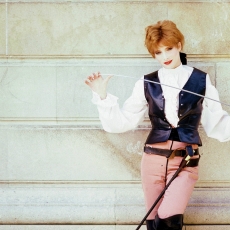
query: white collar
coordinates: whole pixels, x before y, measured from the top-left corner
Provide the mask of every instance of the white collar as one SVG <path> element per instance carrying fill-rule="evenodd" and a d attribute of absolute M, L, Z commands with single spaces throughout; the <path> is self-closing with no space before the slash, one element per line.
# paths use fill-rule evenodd
<path fill-rule="evenodd" d="M 164 74 L 173 74 L 171 75 L 179 74 L 182 70 L 183 72 L 183 67 L 181 63 L 179 66 L 173 69 L 169 69 L 162 67 L 162 70 Z"/>

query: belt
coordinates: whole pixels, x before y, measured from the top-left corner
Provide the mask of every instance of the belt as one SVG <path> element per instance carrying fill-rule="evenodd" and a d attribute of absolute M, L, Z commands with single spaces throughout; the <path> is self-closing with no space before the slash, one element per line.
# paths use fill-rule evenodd
<path fill-rule="evenodd" d="M 186 150 L 182 149 L 183 150 L 172 150 L 164 149 L 154 148 L 147 146 L 144 147 L 144 152 L 148 154 L 154 154 L 164 156 L 168 158 L 170 157 L 173 152 L 174 157 L 175 156 L 177 156 L 184 157 L 186 154 Z M 200 158 L 196 158 L 194 159 L 190 159 L 189 163 L 185 166 L 188 167 L 193 167 L 198 166 L 198 163 Z M 199 151 L 198 149 L 194 149 L 194 155 L 199 155 Z"/>
<path fill-rule="evenodd" d="M 161 155 L 167 157 L 167 158 L 171 156 L 170 155 L 174 152 L 175 157 L 176 156 L 179 156 L 184 157 L 186 154 L 186 150 L 182 149 L 183 150 L 172 150 L 156 148 L 151 147 L 147 146 L 144 147 L 144 152 L 148 154 L 152 154 Z M 197 149 L 192 150 L 194 151 L 194 155 L 199 155 L 199 150 Z"/>

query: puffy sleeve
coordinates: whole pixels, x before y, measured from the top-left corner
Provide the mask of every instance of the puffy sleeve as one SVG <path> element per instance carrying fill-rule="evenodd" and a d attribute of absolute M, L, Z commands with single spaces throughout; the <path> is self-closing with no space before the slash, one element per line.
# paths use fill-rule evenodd
<path fill-rule="evenodd" d="M 230 117 L 228 113 L 222 109 L 222 107 L 220 103 L 205 98 L 203 104 L 203 110 L 201 119 L 201 123 L 208 137 L 214 138 L 220 141 L 220 142 L 224 142 L 230 140 Z M 217 90 L 211 83 L 209 75 L 207 73 L 206 80 L 206 92 L 205 96 L 219 101 L 219 95 Z"/>
<path fill-rule="evenodd" d="M 135 85 L 131 95 L 124 103 L 123 107 L 121 109 L 118 103 L 118 98 L 108 93 L 106 99 L 102 100 L 100 98 L 94 91 L 92 101 L 97 106 L 100 120 L 105 131 L 113 133 L 121 133 L 136 128 L 144 119 L 146 111 L 148 107 L 146 99 L 145 100 L 143 78 L 139 79 Z"/>

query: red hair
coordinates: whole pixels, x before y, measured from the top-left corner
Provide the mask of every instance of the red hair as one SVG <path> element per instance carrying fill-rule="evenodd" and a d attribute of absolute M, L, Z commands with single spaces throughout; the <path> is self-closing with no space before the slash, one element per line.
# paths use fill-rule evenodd
<path fill-rule="evenodd" d="M 181 49 L 183 49 L 184 43 L 184 37 L 183 35 L 176 26 L 176 24 L 169 20 L 165 20 L 163 21 L 159 21 L 155 24 L 147 27 L 146 28 L 145 47 L 146 46 L 150 54 L 154 57 L 155 57 L 155 52 L 158 48 L 160 43 L 165 46 L 175 47 L 176 46 L 177 48 L 179 41 L 181 44 Z"/>

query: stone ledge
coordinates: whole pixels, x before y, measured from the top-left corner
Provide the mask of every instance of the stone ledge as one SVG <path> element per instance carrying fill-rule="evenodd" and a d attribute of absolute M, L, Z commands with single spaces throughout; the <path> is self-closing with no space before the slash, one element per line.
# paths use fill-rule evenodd
<path fill-rule="evenodd" d="M 230 230 L 230 225 L 186 225 L 183 230 Z"/>
<path fill-rule="evenodd" d="M 138 226 L 136 225 L 2 225 L 1 227 L 0 225 L 0 230 L 133 230 Z M 144 225 L 139 229 L 142 230 L 146 230 L 146 226 Z"/>
<path fill-rule="evenodd" d="M 161 2 L 170 3 L 194 3 L 192 2 L 199 3 L 197 2 L 204 3 L 208 3 L 211 1 L 209 0 L 186 0 L 188 1 L 182 0 L 155 0 L 154 3 L 163 3 Z M 82 3 L 93 2 L 90 0 L 39 0 L 40 3 L 78 3 Z M 113 2 L 117 3 L 122 2 L 129 2 L 131 3 L 136 2 L 140 2 L 140 0 L 94 0 L 93 3 L 108 2 Z M 6 2 L 11 3 L 19 3 L 23 2 L 30 3 L 36 3 L 39 1 L 35 0 L 9 0 Z M 150 0 L 142 0 L 142 2 L 147 3 L 151 3 L 154 1 Z M 220 3 L 220 0 L 212 0 L 212 3 Z M 222 2 L 229 2 L 229 0 L 221 0 L 221 1 Z M 5 0 L 0 0 L 0 3 L 5 3 Z"/>
<path fill-rule="evenodd" d="M 9 224 L 30 224 L 64 224 L 82 225 L 86 224 L 97 225 L 123 225 L 138 224 L 142 219 L 145 214 L 143 194 L 140 184 L 136 185 L 132 184 L 115 184 L 111 185 L 107 184 L 77 184 L 73 185 L 57 184 L 39 184 L 35 185 L 29 184 L 11 184 L 1 184 L 0 189 L 0 202 L 1 216 L 0 225 Z M 226 225 L 230 224 L 229 215 L 230 217 L 230 204 L 229 202 L 230 192 L 228 188 L 195 188 L 185 213 L 184 223 L 188 225 L 198 225 L 202 224 L 211 225 Z"/>

